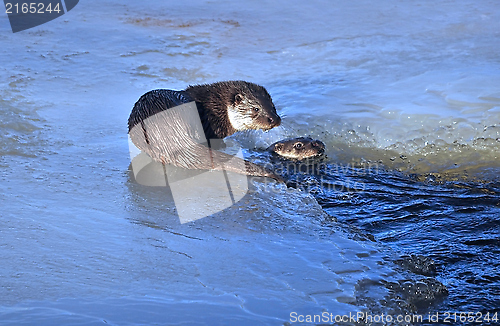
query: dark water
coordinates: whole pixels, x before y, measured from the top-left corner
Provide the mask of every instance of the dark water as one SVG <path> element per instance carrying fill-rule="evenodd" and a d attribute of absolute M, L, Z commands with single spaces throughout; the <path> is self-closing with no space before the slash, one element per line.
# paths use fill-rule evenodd
<path fill-rule="evenodd" d="M 429 313 L 472 312 L 476 316 L 498 316 L 500 311 L 500 184 L 496 181 L 471 182 L 463 181 L 438 181 L 434 175 L 425 177 L 400 173 L 384 169 L 382 165 L 374 164 L 369 166 L 339 165 L 322 162 L 302 169 L 303 172 L 313 173 L 312 177 L 298 172 L 301 168 L 295 168 L 290 175 L 291 179 L 299 182 L 293 183 L 314 194 L 321 206 L 340 222 L 357 227 L 392 249 L 402 257 L 395 262 L 404 268 L 423 275 L 434 277 L 445 285 L 448 293 L 425 308 Z"/>

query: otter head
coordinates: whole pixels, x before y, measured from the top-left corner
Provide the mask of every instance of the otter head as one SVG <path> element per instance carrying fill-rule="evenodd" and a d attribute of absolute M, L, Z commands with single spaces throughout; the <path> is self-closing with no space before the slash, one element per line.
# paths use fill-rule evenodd
<path fill-rule="evenodd" d="M 315 157 L 322 155 L 325 151 L 325 147 L 324 143 L 318 140 L 314 140 L 310 138 L 301 137 L 295 138 L 281 141 L 274 143 L 267 149 L 273 152 L 280 156 L 290 159 L 300 160 L 308 158 Z"/>
<path fill-rule="evenodd" d="M 234 89 L 227 111 L 229 121 L 233 128 L 237 131 L 262 129 L 266 131 L 281 124 L 281 119 L 277 113 L 276 109 L 268 92 L 264 87 L 251 83 L 245 82 L 241 82 Z"/>

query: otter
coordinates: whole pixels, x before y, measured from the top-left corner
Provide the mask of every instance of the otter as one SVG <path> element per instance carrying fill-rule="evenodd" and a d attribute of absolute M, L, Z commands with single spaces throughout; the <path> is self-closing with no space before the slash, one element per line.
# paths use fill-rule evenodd
<path fill-rule="evenodd" d="M 265 88 L 259 85 L 244 81 L 227 81 L 216 83 L 190 86 L 181 91 L 162 89 L 152 90 L 141 96 L 134 106 L 128 120 L 129 135 L 135 146 L 158 162 L 188 169 L 217 170 L 225 170 L 247 175 L 269 177 L 279 181 L 283 179 L 264 167 L 216 150 L 222 143 L 222 139 L 239 131 L 254 129 L 268 130 L 280 125 L 281 119 L 277 113 L 271 97 Z"/>
<path fill-rule="evenodd" d="M 324 153 L 325 149 L 325 145 L 323 142 L 306 137 L 298 137 L 279 141 L 270 145 L 266 150 L 277 155 L 284 158 L 295 160 L 303 160 L 309 158 L 319 157 Z"/>

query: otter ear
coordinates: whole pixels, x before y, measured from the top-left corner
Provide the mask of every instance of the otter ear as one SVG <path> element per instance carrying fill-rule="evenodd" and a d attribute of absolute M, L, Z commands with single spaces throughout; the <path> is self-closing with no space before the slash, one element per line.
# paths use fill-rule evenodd
<path fill-rule="evenodd" d="M 243 100 L 244 99 L 243 95 L 239 94 L 236 94 L 234 98 L 234 103 L 236 104 L 240 104 Z"/>
<path fill-rule="evenodd" d="M 282 150 L 284 146 L 283 143 L 278 143 L 276 144 L 275 145 L 275 151 L 280 151 Z"/>

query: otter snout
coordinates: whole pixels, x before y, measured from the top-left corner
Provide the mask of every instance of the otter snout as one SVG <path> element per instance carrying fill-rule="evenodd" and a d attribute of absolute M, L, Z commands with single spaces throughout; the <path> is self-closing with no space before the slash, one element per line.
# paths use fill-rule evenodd
<path fill-rule="evenodd" d="M 319 141 L 314 141 L 311 143 L 312 147 L 317 147 L 319 149 L 324 149 L 325 147 L 324 143 Z"/>
<path fill-rule="evenodd" d="M 268 120 L 269 124 L 271 127 L 272 128 L 279 126 L 281 123 L 281 118 L 277 115 L 272 116 L 268 117 Z"/>
<path fill-rule="evenodd" d="M 277 114 L 273 113 L 265 113 L 267 114 L 262 114 L 259 116 L 255 118 L 256 126 L 258 125 L 258 128 L 267 131 L 281 124 L 281 119 Z"/>
<path fill-rule="evenodd" d="M 311 147 L 317 150 L 318 154 L 320 154 L 324 153 L 325 149 L 325 144 L 322 142 L 318 140 L 315 140 L 311 142 Z"/>

